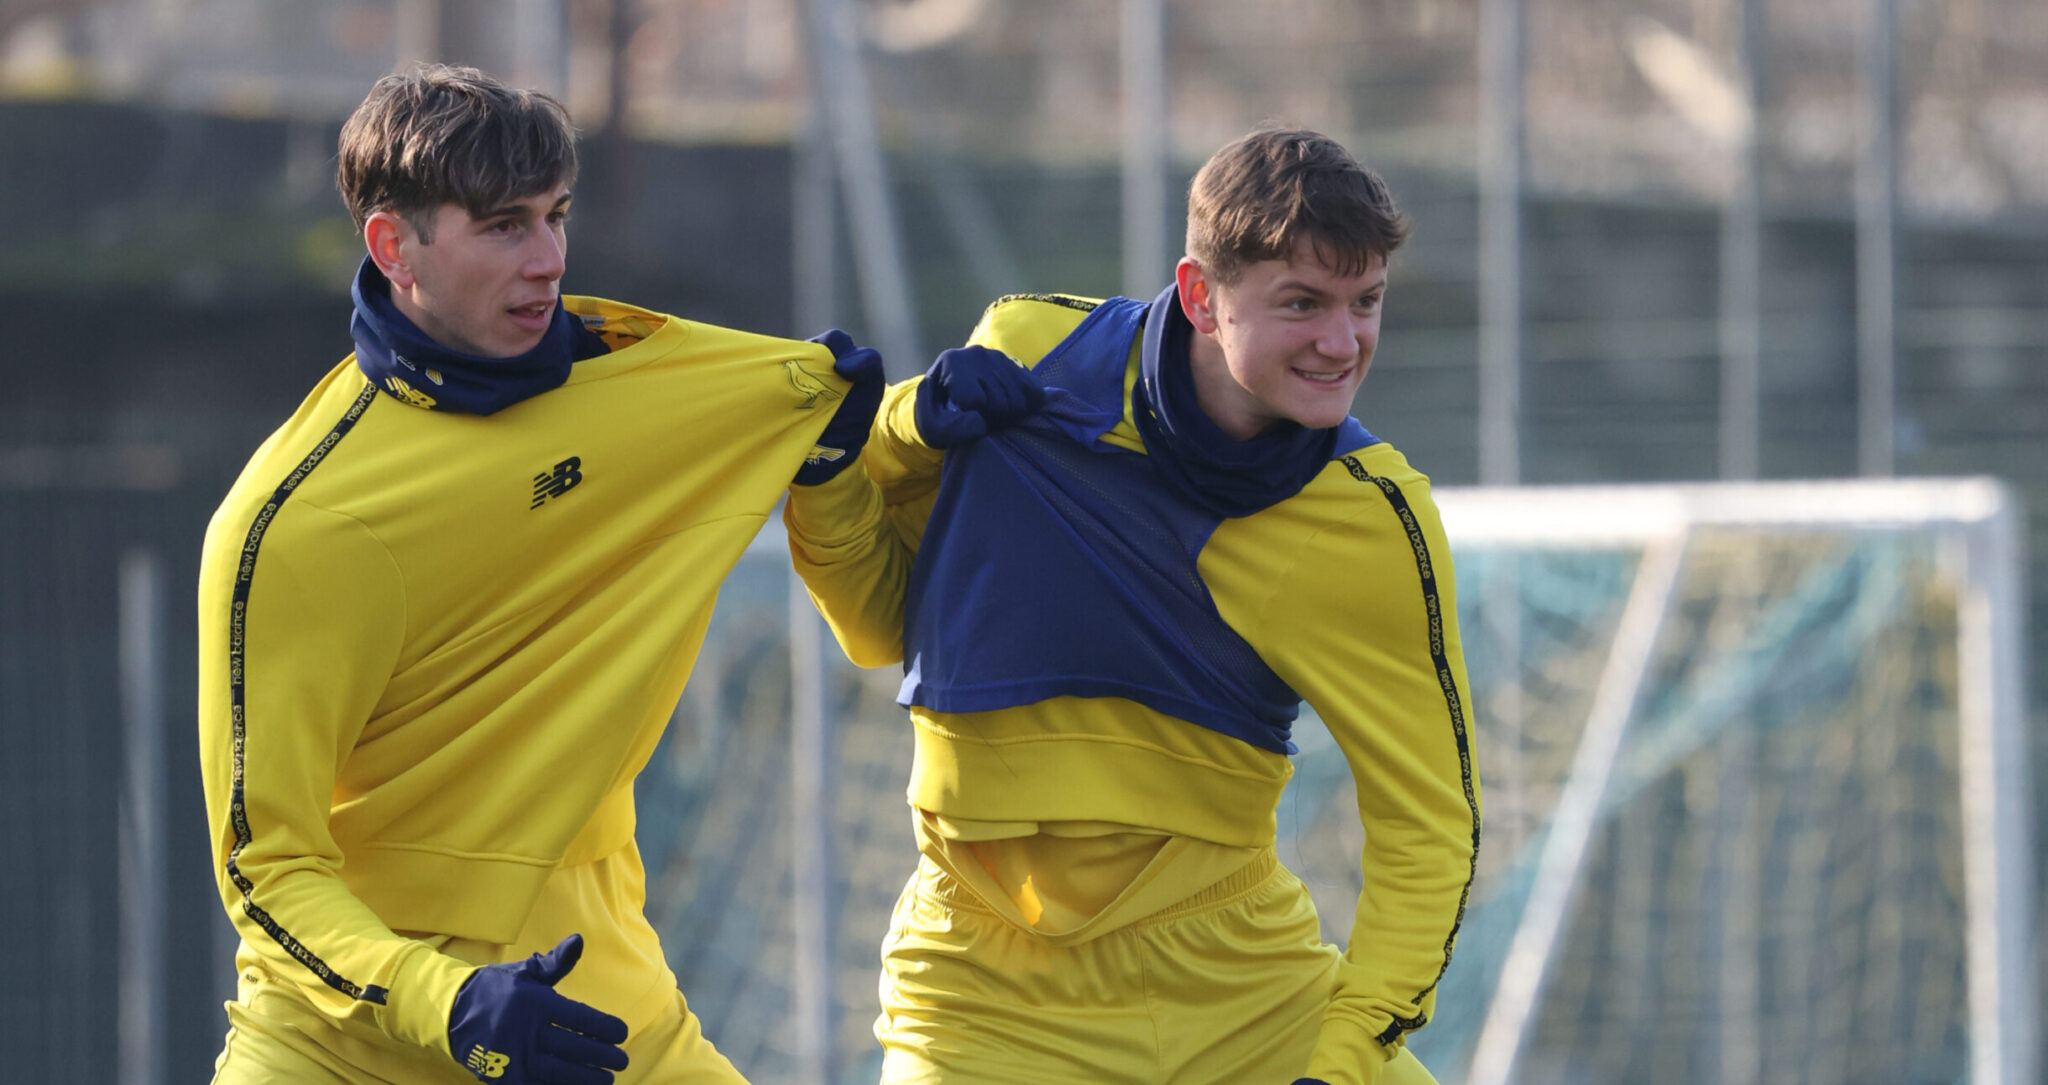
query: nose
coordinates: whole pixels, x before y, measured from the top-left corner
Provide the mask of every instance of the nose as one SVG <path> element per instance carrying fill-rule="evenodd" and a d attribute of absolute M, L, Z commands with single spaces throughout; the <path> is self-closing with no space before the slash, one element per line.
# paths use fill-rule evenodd
<path fill-rule="evenodd" d="M 557 229 L 544 228 L 531 231 L 532 238 L 528 247 L 526 272 L 528 277 L 548 281 L 558 280 L 565 273 L 566 259 L 566 236 Z"/>
<path fill-rule="evenodd" d="M 1335 309 L 1329 313 L 1317 330 L 1315 345 L 1318 354 L 1333 361 L 1351 362 L 1370 352 L 1375 324 L 1373 320 L 1361 317 L 1345 309 Z"/>

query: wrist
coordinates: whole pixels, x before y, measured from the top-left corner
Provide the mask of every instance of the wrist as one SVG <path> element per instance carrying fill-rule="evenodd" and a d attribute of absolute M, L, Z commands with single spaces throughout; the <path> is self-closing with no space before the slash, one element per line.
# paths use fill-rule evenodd
<path fill-rule="evenodd" d="M 894 397 L 884 405 L 880 423 L 910 447 L 930 453 L 930 462 L 937 463 L 943 456 L 943 449 L 933 445 L 926 439 L 922 424 L 933 394 L 926 386 L 930 381 L 925 375 L 918 375 L 906 381 L 907 393 Z"/>
<path fill-rule="evenodd" d="M 433 1049 L 452 1058 L 448 1033 L 449 1020 L 457 992 L 478 966 L 437 952 L 422 942 L 407 948 L 394 970 L 384 1006 L 378 1014 L 381 1027 L 395 1039 Z"/>
<path fill-rule="evenodd" d="M 1379 1081 L 1385 1068 L 1402 1050 L 1401 1043 L 1382 1044 L 1375 1038 L 1350 1027 L 1351 1023 L 1333 1024 L 1326 1015 L 1324 1028 L 1306 1066 L 1301 1072 L 1304 1079 L 1329 1085 L 1372 1085 Z"/>
<path fill-rule="evenodd" d="M 919 376 L 909 398 L 909 412 L 912 431 L 921 445 L 932 448 L 939 448 L 930 435 L 936 432 L 935 418 L 939 408 L 937 396 L 941 384 L 928 375 Z"/>

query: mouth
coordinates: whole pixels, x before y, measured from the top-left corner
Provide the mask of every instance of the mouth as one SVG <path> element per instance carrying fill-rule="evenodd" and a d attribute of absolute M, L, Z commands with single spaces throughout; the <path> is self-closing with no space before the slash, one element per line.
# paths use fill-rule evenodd
<path fill-rule="evenodd" d="M 531 327 L 544 327 L 551 317 L 556 302 L 549 300 L 511 307 L 506 310 L 511 317 L 523 325 Z"/>
<path fill-rule="evenodd" d="M 1290 370 L 1294 376 L 1310 384 L 1328 387 L 1342 386 L 1355 371 L 1355 366 L 1349 366 L 1333 372 L 1310 371 L 1291 367 Z"/>

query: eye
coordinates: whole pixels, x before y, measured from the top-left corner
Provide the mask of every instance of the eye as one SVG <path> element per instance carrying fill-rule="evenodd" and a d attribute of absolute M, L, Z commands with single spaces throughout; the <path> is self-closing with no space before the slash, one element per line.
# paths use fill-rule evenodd
<path fill-rule="evenodd" d="M 1314 299 L 1306 296 L 1301 296 L 1289 300 L 1283 303 L 1283 308 L 1291 312 L 1302 313 L 1312 312 L 1318 307 Z"/>
<path fill-rule="evenodd" d="M 1355 304 L 1360 308 L 1366 311 L 1372 311 L 1378 309 L 1384 296 L 1376 292 L 1368 295 L 1361 296 Z"/>
<path fill-rule="evenodd" d="M 546 220 L 550 226 L 560 226 L 564 224 L 568 216 L 567 208 L 549 212 Z"/>
<path fill-rule="evenodd" d="M 492 221 L 486 228 L 488 233 L 503 235 L 515 232 L 519 226 L 515 220 L 508 218 Z"/>

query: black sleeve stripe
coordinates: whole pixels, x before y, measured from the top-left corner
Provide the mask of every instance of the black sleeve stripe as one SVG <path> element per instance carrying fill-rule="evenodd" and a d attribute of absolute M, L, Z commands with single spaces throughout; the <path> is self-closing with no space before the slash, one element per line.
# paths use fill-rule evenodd
<path fill-rule="evenodd" d="M 1072 295 L 1052 293 L 1014 293 L 1000 296 L 991 304 L 991 308 L 1010 302 L 1019 301 L 1033 301 L 1046 303 L 1086 312 L 1090 312 L 1098 306 L 1098 302 Z"/>
<path fill-rule="evenodd" d="M 252 839 L 244 799 L 246 617 L 250 588 L 260 545 L 277 512 L 298 487 L 352 429 L 379 394 L 375 385 L 368 384 L 333 428 L 278 486 L 269 500 L 257 514 L 245 539 L 234 588 L 229 636 L 229 678 L 232 727 L 232 771 L 231 816 L 236 842 L 226 861 L 226 872 L 242 894 L 242 911 L 294 958 L 329 986 L 357 1000 L 384 1005 L 387 989 L 373 985 L 359 985 L 340 975 L 252 900 L 253 884 L 239 869 L 238 856 Z"/>
<path fill-rule="evenodd" d="M 1449 965 L 1455 940 L 1469 901 L 1476 871 L 1481 835 L 1481 814 L 1475 791 L 1474 773 L 1465 708 L 1446 649 L 1441 602 L 1427 540 L 1400 488 L 1392 480 L 1370 474 L 1355 455 L 1340 458 L 1355 479 L 1378 487 L 1406 530 L 1416 562 L 1428 618 L 1430 653 L 1446 703 L 1446 710 L 1459 755 L 1464 795 L 1470 815 L 1472 855 L 1455 914 L 1443 946 L 1443 962 L 1435 979 L 1414 997 L 1418 1004 L 1437 986 Z M 1404 1032 L 1422 1027 L 1427 1019 L 1421 1015 L 1408 1019 L 1396 1018 L 1376 1039 L 1383 1044 L 1393 1043 Z"/>

